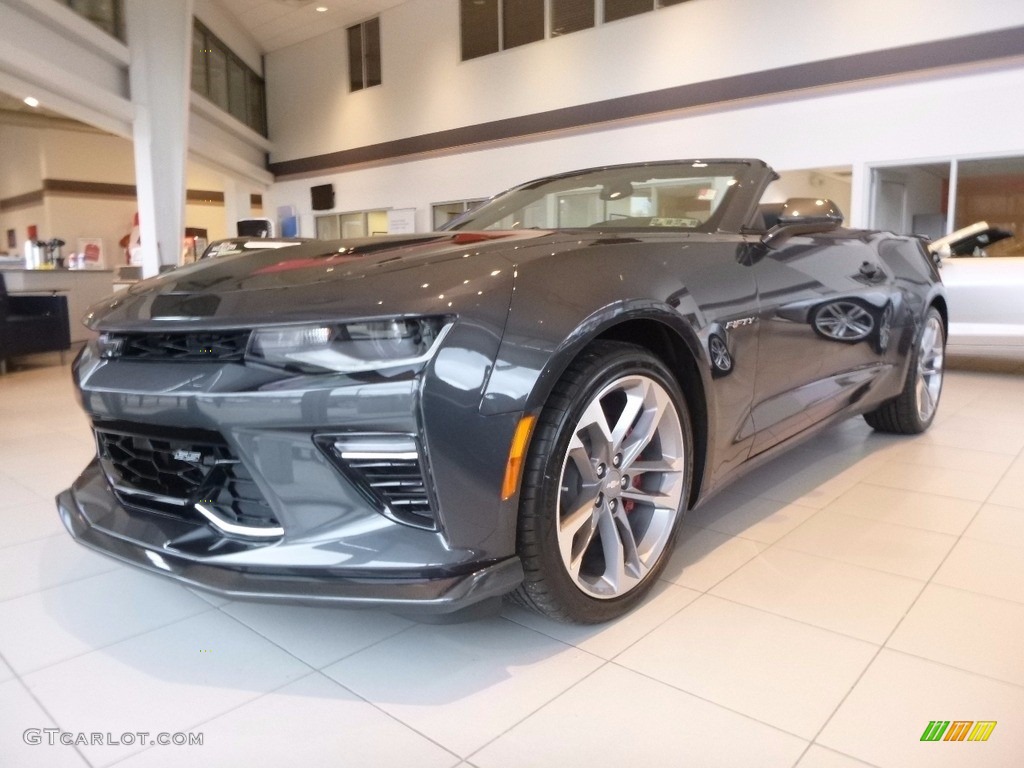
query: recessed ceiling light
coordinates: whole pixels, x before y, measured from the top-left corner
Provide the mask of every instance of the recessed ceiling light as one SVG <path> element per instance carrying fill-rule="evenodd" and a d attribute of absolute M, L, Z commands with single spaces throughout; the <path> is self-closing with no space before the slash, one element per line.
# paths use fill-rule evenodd
<path fill-rule="evenodd" d="M 40 102 L 34 97 L 29 96 L 24 98 L 24 103 L 30 107 L 35 108 L 39 106 Z"/>
<path fill-rule="evenodd" d="M 320 13 L 327 12 L 328 8 L 325 6 L 317 6 L 315 10 Z"/>

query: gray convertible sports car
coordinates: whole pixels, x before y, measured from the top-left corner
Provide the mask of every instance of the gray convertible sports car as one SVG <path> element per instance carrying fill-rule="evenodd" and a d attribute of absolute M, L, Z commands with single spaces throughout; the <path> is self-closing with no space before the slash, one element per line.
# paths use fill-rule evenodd
<path fill-rule="evenodd" d="M 828 200 L 792 199 L 783 205 L 758 205 L 775 172 L 757 160 L 690 160 L 598 168 L 534 181 L 497 196 L 439 232 L 311 244 L 220 256 L 153 278 L 91 309 L 86 322 L 100 334 L 75 361 L 75 378 L 95 432 L 97 457 L 57 500 L 64 523 L 78 541 L 123 561 L 226 596 L 376 606 L 400 612 L 472 613 L 508 595 L 555 618 L 586 623 L 611 619 L 638 603 L 666 563 L 683 514 L 744 471 L 839 419 L 862 413 L 875 429 L 915 434 L 934 419 L 942 383 L 947 308 L 936 269 L 918 239 L 841 228 L 842 214 Z"/>

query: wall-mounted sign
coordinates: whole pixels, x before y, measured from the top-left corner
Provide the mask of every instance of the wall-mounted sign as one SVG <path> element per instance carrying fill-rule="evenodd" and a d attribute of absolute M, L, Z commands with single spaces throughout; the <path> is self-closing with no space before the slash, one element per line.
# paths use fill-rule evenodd
<path fill-rule="evenodd" d="M 387 211 L 388 230 L 388 234 L 410 234 L 416 232 L 415 218 L 416 208 L 406 208 L 404 209 L 393 209 Z"/>

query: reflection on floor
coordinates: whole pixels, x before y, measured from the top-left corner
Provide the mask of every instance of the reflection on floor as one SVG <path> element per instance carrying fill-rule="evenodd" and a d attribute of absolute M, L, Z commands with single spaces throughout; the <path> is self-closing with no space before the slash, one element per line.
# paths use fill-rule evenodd
<path fill-rule="evenodd" d="M 689 517 L 664 578 L 646 605 L 615 624 L 589 628 L 565 627 L 509 606 L 500 617 L 456 626 L 430 626 L 376 612 L 267 606 L 210 599 L 95 555 L 72 542 L 56 519 L 52 497 L 72 480 L 94 450 L 86 422 L 73 398 L 68 369 L 45 357 L 0 379 L 0 766 L 152 766 L 209 765 L 562 767 L 644 765 L 833 767 L 1019 766 L 1024 743 L 1024 365 L 993 365 L 979 372 L 959 362 L 949 375 L 938 420 L 929 434 L 909 439 L 876 435 L 856 418 L 762 468 Z M 932 721 L 997 721 L 988 742 L 921 742 L 922 734 Z M 202 734 L 202 746 L 153 745 L 161 734 Z M 48 728 L 60 728 L 75 745 L 48 744 Z"/>

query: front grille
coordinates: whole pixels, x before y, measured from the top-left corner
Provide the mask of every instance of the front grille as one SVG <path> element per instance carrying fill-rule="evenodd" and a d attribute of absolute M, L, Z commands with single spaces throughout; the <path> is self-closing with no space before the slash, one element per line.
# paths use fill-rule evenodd
<path fill-rule="evenodd" d="M 101 467 L 119 500 L 127 506 L 197 522 L 205 520 L 197 511 L 197 503 L 228 523 L 254 529 L 254 535 L 259 535 L 259 531 L 279 528 L 279 524 L 251 475 L 218 434 L 197 431 L 192 434 L 155 435 L 98 425 L 95 431 Z"/>
<path fill-rule="evenodd" d="M 100 460 L 115 487 L 129 489 L 157 497 L 186 501 L 204 485 L 216 460 L 231 458 L 227 447 L 207 442 L 170 440 L 131 434 L 96 430 Z M 199 460 L 192 460 L 192 456 L 199 456 Z"/>
<path fill-rule="evenodd" d="M 144 360 L 205 361 L 222 362 L 243 360 L 250 334 L 250 330 L 231 330 L 220 332 L 176 332 L 105 334 L 104 348 L 115 351 L 108 356 L 125 359 Z"/>
<path fill-rule="evenodd" d="M 437 519 L 426 484 L 423 463 L 415 438 L 411 435 L 389 434 L 320 435 L 315 441 L 332 461 L 381 512 L 395 520 L 409 525 L 434 530 L 437 526 Z"/>

